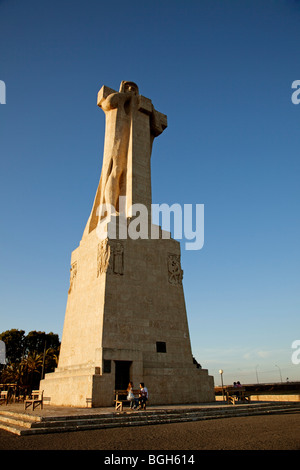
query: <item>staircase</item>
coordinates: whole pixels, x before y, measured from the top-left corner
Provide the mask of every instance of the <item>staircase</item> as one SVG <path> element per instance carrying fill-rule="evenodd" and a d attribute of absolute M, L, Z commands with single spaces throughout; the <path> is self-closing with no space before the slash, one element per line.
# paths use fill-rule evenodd
<path fill-rule="evenodd" d="M 260 403 L 234 406 L 230 405 L 216 405 L 201 407 L 187 407 L 179 409 L 174 408 L 165 410 L 161 409 L 133 412 L 125 412 L 120 413 L 112 412 L 100 413 L 88 414 L 57 416 L 36 416 L 22 412 L 6 411 L 4 408 L 0 410 L 0 428 L 18 435 L 28 435 L 85 430 L 90 430 L 121 427 L 128 426 L 141 426 L 145 425 L 174 423 L 234 417 L 293 412 L 300 412 L 300 402 L 287 402 L 281 403 L 275 402 L 269 403 Z"/>

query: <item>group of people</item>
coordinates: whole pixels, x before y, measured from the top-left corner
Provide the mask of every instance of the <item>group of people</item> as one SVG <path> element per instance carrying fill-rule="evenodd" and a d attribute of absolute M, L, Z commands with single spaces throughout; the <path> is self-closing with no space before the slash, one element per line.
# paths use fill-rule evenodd
<path fill-rule="evenodd" d="M 242 384 L 241 386 L 240 381 L 236 381 L 238 382 L 233 382 L 233 384 L 234 388 L 238 388 L 242 387 Z"/>
<path fill-rule="evenodd" d="M 241 381 L 236 381 L 238 382 L 233 382 L 233 387 L 238 390 L 232 394 L 238 399 L 236 400 L 241 400 L 242 396 L 241 398 L 241 391 L 238 389 L 242 388 L 242 386 L 240 382 Z"/>
<path fill-rule="evenodd" d="M 129 384 L 127 390 L 127 399 L 129 400 L 131 409 L 146 409 L 146 403 L 148 399 L 148 390 L 145 386 L 143 382 L 140 383 L 140 388 L 138 392 L 138 397 L 135 396 L 133 386 L 133 382 L 129 382 Z"/>

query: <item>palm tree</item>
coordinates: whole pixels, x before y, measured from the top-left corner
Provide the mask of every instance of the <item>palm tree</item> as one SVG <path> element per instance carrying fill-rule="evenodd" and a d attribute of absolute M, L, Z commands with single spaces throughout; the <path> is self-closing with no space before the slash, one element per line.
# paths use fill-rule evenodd
<path fill-rule="evenodd" d="M 45 372 L 53 372 L 56 367 L 57 367 L 58 363 L 58 350 L 52 348 L 48 348 L 48 349 L 44 351 L 43 356 L 42 366 L 41 375 L 41 379 L 43 379 L 45 374 Z"/>
<path fill-rule="evenodd" d="M 30 352 L 20 361 L 13 362 L 6 365 L 0 374 L 0 382 L 8 384 L 14 383 L 19 387 L 27 389 L 38 388 L 40 379 L 44 377 L 44 372 L 53 372 L 58 363 L 59 348 L 49 348 L 43 352 L 45 353 L 39 353 L 36 351 Z"/>
<path fill-rule="evenodd" d="M 34 380 L 35 378 L 36 373 L 40 373 L 43 362 L 43 354 L 40 354 L 34 351 L 34 352 L 29 353 L 27 357 L 23 359 L 22 363 L 26 369 L 27 381 L 27 385 L 29 385 L 32 389 L 32 385 L 37 383 L 37 380 Z"/>

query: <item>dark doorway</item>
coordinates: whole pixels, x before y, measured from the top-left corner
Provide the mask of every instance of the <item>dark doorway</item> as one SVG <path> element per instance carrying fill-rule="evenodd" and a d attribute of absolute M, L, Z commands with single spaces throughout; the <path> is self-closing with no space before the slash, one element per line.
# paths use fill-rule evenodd
<path fill-rule="evenodd" d="M 115 361 L 115 389 L 118 390 L 126 390 L 129 382 L 130 380 L 130 367 L 132 362 L 130 361 Z"/>

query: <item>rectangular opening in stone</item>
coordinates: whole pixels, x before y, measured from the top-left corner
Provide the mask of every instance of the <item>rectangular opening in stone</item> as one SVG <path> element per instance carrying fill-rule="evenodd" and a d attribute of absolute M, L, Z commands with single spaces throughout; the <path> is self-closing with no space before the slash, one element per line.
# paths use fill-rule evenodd
<path fill-rule="evenodd" d="M 128 384 L 130 380 L 130 367 L 132 363 L 131 361 L 115 361 L 115 390 L 126 390 L 128 386 Z"/>
<path fill-rule="evenodd" d="M 156 351 L 159 353 L 166 353 L 166 342 L 156 342 Z"/>

